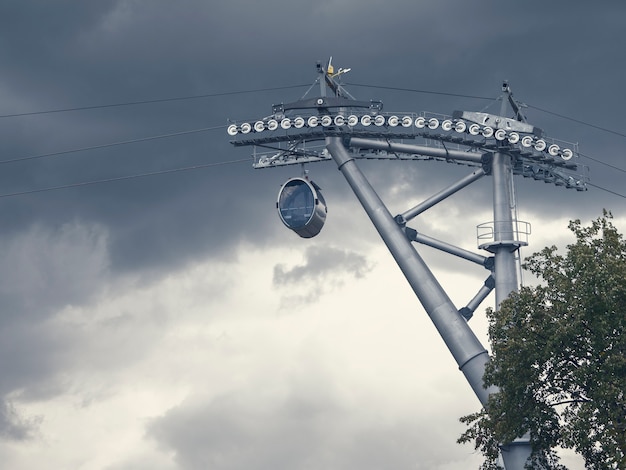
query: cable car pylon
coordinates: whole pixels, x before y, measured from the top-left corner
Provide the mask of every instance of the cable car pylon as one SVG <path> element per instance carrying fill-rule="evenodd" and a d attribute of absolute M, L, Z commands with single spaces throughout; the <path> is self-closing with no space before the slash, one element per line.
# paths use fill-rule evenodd
<path fill-rule="evenodd" d="M 259 169 L 332 160 L 343 175 L 384 242 L 457 363 L 459 368 L 482 405 L 486 406 L 489 395 L 499 390 L 493 386 L 485 388 L 482 378 L 490 355 L 470 328 L 469 320 L 482 302 L 494 291 L 496 308 L 513 292 L 519 289 L 518 268 L 519 248 L 526 245 L 531 225 L 517 219 L 513 177 L 518 175 L 585 192 L 588 179 L 584 167 L 577 164 L 578 146 L 547 138 L 542 130 L 528 123 L 513 97 L 508 82 L 503 82 L 500 115 L 478 112 L 456 111 L 450 116 L 421 113 L 393 114 L 384 112 L 381 101 L 358 101 L 347 92 L 340 82 L 341 76 L 351 69 L 340 69 L 336 73 L 329 60 L 327 66 L 317 63 L 320 96 L 272 106 L 272 114 L 254 122 L 233 123 L 227 128 L 234 146 L 254 146 L 254 167 Z M 401 214 L 393 216 L 358 166 L 361 159 L 396 160 L 432 160 L 460 164 L 473 168 L 471 173 Z M 493 221 L 478 226 L 478 247 L 488 253 L 481 255 L 427 236 L 407 226 L 412 219 L 468 186 L 482 180 L 491 175 L 493 199 Z M 456 307 L 415 248 L 414 243 L 426 245 L 482 266 L 490 273 L 474 297 L 462 309 Z M 326 204 L 317 185 L 305 178 L 292 178 L 282 186 L 276 207 L 284 224 L 305 239 L 319 234 L 326 217 Z M 500 446 L 502 460 L 506 470 L 523 470 L 531 455 L 530 437 L 526 435 Z M 514 111 L 514 118 L 505 117 L 509 107 Z M 417 144 L 407 144 L 405 140 L 417 140 Z"/>

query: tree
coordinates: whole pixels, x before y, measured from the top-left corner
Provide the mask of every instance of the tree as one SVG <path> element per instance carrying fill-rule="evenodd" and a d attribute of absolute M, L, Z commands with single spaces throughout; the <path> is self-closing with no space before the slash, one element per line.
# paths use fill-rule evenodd
<path fill-rule="evenodd" d="M 570 222 L 569 227 L 576 237 L 576 243 L 567 246 L 567 253 L 562 257 L 555 246 L 548 247 L 528 258 L 523 266 L 541 281 L 537 287 L 523 287 L 503 302 L 498 310 L 487 310 L 492 357 L 484 376 L 485 384 L 498 386 L 500 391 L 490 397 L 486 406 L 479 412 L 460 419 L 469 426 L 458 442 L 472 442 L 487 457 L 483 469 L 497 469 L 498 443 L 508 442 L 529 432 L 533 449 L 533 468 L 562 469 L 555 451 L 557 447 L 573 449 L 584 458 L 586 468 L 594 470 L 626 469 L 626 243 L 612 223 L 613 216 L 605 210 L 602 216 L 586 227 L 578 220 Z"/>

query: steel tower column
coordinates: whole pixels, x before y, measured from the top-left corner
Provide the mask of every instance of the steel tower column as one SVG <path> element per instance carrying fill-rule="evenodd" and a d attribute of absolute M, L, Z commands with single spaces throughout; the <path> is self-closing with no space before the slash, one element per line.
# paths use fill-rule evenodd
<path fill-rule="evenodd" d="M 496 300 L 496 309 L 513 292 L 518 290 L 517 265 L 515 255 L 520 246 L 517 237 L 517 232 L 514 228 L 513 211 L 514 207 L 513 194 L 512 165 L 510 155 L 502 152 L 495 152 L 492 163 L 494 231 L 494 242 L 489 249 L 494 253 L 495 292 Z M 501 446 L 501 455 L 507 470 L 523 470 L 531 455 L 530 435 L 526 434 L 510 443 Z"/>
<path fill-rule="evenodd" d="M 518 291 L 517 267 L 515 253 L 519 247 L 516 238 L 516 233 L 514 229 L 512 212 L 513 202 L 511 197 L 513 188 L 511 165 L 511 158 L 507 153 L 495 152 L 492 163 L 493 191 L 494 240 L 490 251 L 494 252 L 496 308 L 514 291 Z"/>
<path fill-rule="evenodd" d="M 328 151 L 357 197 L 443 339 L 482 405 L 486 406 L 489 395 L 498 391 L 497 387 L 484 388 L 483 381 L 484 370 L 489 358 L 487 352 L 456 308 L 425 263 L 414 248 L 403 229 L 393 217 L 350 155 L 339 137 L 330 137 L 326 139 Z M 514 252 L 516 247 L 513 243 L 514 234 L 510 200 L 510 156 L 498 153 L 494 159 L 494 214 L 497 222 L 494 226 L 494 239 L 500 241 L 491 245 L 495 251 L 495 265 L 496 287 L 500 276 L 500 292 L 507 295 L 518 288 Z M 530 441 L 527 435 L 500 447 L 506 470 L 523 470 L 531 452 Z"/>
<path fill-rule="evenodd" d="M 488 353 L 463 318 L 411 243 L 402 226 L 397 223 L 344 146 L 340 137 L 329 137 L 326 141 L 329 152 L 363 207 L 434 324 L 481 403 L 486 404 L 489 394 L 498 391 L 495 388 L 484 389 L 483 378 L 485 366 L 489 359 Z"/>
<path fill-rule="evenodd" d="M 513 225 L 513 211 L 516 203 L 513 199 L 513 185 L 511 156 L 501 152 L 496 152 L 492 163 L 494 211 L 494 241 L 501 243 L 496 248 L 494 258 L 496 310 L 512 292 L 518 291 L 519 285 L 517 274 L 516 252 L 520 246 L 516 239 L 516 232 Z M 501 447 L 501 455 L 507 470 L 524 469 L 526 464 L 529 460 L 532 450 L 530 442 L 530 436 L 528 433 Z M 500 116 L 506 116 L 507 102 L 511 105 L 518 119 L 524 119 L 513 99 L 508 84 L 503 85 L 503 93 Z M 505 242 L 510 240 L 510 244 Z"/>

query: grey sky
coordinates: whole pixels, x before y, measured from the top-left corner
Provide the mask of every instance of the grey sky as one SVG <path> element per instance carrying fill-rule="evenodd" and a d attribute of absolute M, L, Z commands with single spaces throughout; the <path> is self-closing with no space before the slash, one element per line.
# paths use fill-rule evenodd
<path fill-rule="evenodd" d="M 353 68 L 343 81 L 359 100 L 383 100 L 386 111 L 498 110 L 501 80 L 508 80 L 531 122 L 555 138 L 579 143 L 581 152 L 606 164 L 582 158 L 595 185 L 624 194 L 625 168 L 624 103 L 623 2 L 511 2 L 327 0 L 309 2 L 233 0 L 228 2 L 150 0 L 58 1 L 10 0 L 0 4 L 0 195 L 211 163 L 220 165 L 203 169 L 18 196 L 0 198 L 0 459 L 16 469 L 41 467 L 47 461 L 64 468 L 85 468 L 217 469 L 330 468 L 345 470 L 374 466 L 455 470 L 481 461 L 470 449 L 453 443 L 462 429 L 455 419 L 479 407 L 421 310 L 333 165 L 310 165 L 311 175 L 323 189 L 330 210 L 320 237 L 304 241 L 282 227 L 274 208 L 278 187 L 299 168 L 254 171 L 249 163 L 221 164 L 250 156 L 249 148 L 233 148 L 225 131 L 227 119 L 253 119 L 270 114 L 272 103 L 297 101 L 315 79 L 315 63 L 333 57 L 334 65 Z M 607 207 L 620 221 L 626 216 L 624 198 L 591 186 L 585 194 L 523 179 L 516 184 L 521 212 L 538 233 L 530 248 L 567 241 L 566 220 L 595 218 Z M 467 169 L 438 163 L 394 164 L 367 162 L 364 166 L 386 201 L 398 212 L 468 173 Z M 431 235 L 475 248 L 475 225 L 489 219 L 490 187 L 476 186 L 419 224 Z M 425 257 L 455 286 L 451 295 L 463 303 L 475 292 L 455 263 L 429 253 Z M 216 130 L 9 163 L 3 161 L 209 127 Z M 201 95 L 205 98 L 18 116 L 14 114 Z M 437 357 L 437 367 L 421 364 L 420 354 Z M 101 454 L 86 442 L 104 439 Z M 85 433 L 74 426 L 93 421 L 93 429 Z M 480 283 L 486 274 L 479 270 L 467 276 Z M 129 426 L 114 439 L 107 437 L 121 425 Z M 303 87 L 261 92 L 257 90 L 295 85 Z M 112 418 L 126 413 L 132 425 Z"/>

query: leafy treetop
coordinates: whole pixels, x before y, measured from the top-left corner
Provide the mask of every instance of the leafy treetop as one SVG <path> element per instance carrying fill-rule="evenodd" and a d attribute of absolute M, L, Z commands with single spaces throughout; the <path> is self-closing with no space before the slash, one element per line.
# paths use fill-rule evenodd
<path fill-rule="evenodd" d="M 556 247 L 548 247 L 528 258 L 523 266 L 542 281 L 537 287 L 524 287 L 503 302 L 498 310 L 488 309 L 489 333 L 493 356 L 484 376 L 485 384 L 498 386 L 500 391 L 490 397 L 487 406 L 479 412 L 460 419 L 469 426 L 458 442 L 474 441 L 474 446 L 486 456 L 484 470 L 497 468 L 499 445 L 530 432 L 533 449 L 531 468 L 563 469 L 555 452 L 557 447 L 573 449 L 584 458 L 586 468 L 594 470 L 626 469 L 626 243 L 612 223 L 612 214 L 605 210 L 600 218 L 584 227 L 579 220 L 570 222 L 569 227 L 576 237 L 576 243 L 568 245 L 566 255 L 560 255 Z"/>

